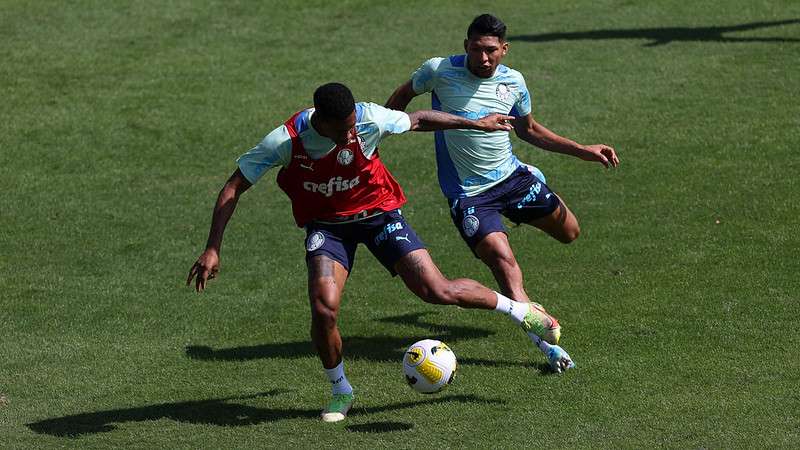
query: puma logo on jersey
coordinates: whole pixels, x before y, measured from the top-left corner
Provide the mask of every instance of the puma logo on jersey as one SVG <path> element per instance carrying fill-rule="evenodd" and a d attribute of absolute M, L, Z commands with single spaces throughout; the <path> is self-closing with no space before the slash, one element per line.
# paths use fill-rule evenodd
<path fill-rule="evenodd" d="M 410 241 L 408 237 L 408 234 L 404 235 L 406 236 L 401 236 L 399 235 L 395 236 L 395 240 L 397 241 L 404 240 L 410 243 Z"/>
<path fill-rule="evenodd" d="M 331 197 L 336 192 L 342 192 L 351 189 L 360 183 L 359 175 L 354 178 L 349 180 L 341 177 L 333 177 L 326 183 L 316 183 L 308 181 L 303 183 L 303 187 L 306 191 L 313 192 L 317 192 L 327 197 Z"/>
<path fill-rule="evenodd" d="M 306 169 L 311 171 L 315 170 L 313 168 L 313 164 L 305 165 L 301 163 L 299 166 L 304 169 Z"/>

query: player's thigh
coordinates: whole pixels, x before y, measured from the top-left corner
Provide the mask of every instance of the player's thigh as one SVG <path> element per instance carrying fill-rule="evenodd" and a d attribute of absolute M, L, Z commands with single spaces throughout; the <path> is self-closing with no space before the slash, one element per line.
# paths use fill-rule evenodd
<path fill-rule="evenodd" d="M 394 265 L 394 269 L 401 278 L 407 287 L 416 295 L 426 301 L 437 297 L 446 286 L 448 281 L 442 274 L 439 269 L 435 264 L 426 249 L 419 249 L 411 252 L 400 258 Z"/>
<path fill-rule="evenodd" d="M 568 243 L 574 241 L 578 236 L 580 232 L 579 224 L 576 217 L 560 197 L 554 194 L 557 198 L 559 203 L 555 210 L 546 216 L 526 222 L 540 229 L 561 242 Z"/>
<path fill-rule="evenodd" d="M 486 264 L 492 267 L 504 263 L 506 263 L 514 265 L 516 261 L 506 233 L 497 231 L 486 235 L 482 240 L 478 242 L 474 249 L 475 254 Z"/>
<path fill-rule="evenodd" d="M 341 297 L 349 272 L 341 263 L 325 255 L 316 255 L 307 259 L 308 275 L 308 292 L 312 315 L 317 318 L 335 320 L 340 306 Z"/>

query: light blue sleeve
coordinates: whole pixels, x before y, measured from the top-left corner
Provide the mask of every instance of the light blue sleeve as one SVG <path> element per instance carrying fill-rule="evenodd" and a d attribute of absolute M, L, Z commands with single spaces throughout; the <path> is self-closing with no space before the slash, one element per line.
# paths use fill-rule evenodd
<path fill-rule="evenodd" d="M 392 134 L 400 134 L 410 130 L 411 126 L 410 118 L 406 112 L 389 109 L 373 103 L 361 103 L 362 114 L 359 122 L 356 126 L 358 134 L 363 140 L 362 144 L 363 146 L 362 151 L 367 158 L 371 158 L 372 154 L 379 145 L 381 140 L 385 137 Z"/>
<path fill-rule="evenodd" d="M 281 125 L 270 133 L 257 145 L 237 159 L 238 166 L 241 172 L 250 183 L 254 184 L 270 169 L 277 166 L 287 166 L 291 159 L 292 144 L 291 139 L 285 125 Z"/>
<path fill-rule="evenodd" d="M 420 94 L 434 90 L 436 79 L 437 79 L 436 74 L 441 64 L 446 58 L 436 57 L 438 58 L 432 58 L 426 61 L 413 73 L 411 78 L 413 91 L 417 94 Z"/>
<path fill-rule="evenodd" d="M 516 81 L 518 94 L 517 99 L 514 105 L 514 109 L 516 110 L 518 117 L 522 117 L 526 116 L 531 113 L 532 110 L 530 94 L 526 85 L 524 78 L 520 75 Z"/>
<path fill-rule="evenodd" d="M 406 112 L 389 109 L 374 103 L 364 103 L 364 110 L 362 118 L 362 122 L 371 123 L 376 126 L 381 138 L 391 134 L 401 134 L 410 130 L 411 125 L 409 116 Z"/>

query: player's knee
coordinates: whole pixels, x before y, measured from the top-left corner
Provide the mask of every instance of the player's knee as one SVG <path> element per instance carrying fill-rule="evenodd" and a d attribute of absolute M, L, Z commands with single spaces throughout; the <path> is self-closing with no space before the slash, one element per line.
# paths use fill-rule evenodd
<path fill-rule="evenodd" d="M 437 282 L 424 285 L 417 294 L 421 299 L 427 303 L 433 304 L 444 305 L 457 304 L 458 302 L 456 291 L 453 287 L 453 283 L 445 279 L 443 279 Z"/>
<path fill-rule="evenodd" d="M 510 248 L 505 250 L 496 249 L 492 249 L 483 259 L 490 267 L 498 269 L 504 272 L 514 269 L 518 267 L 517 262 Z"/>
<path fill-rule="evenodd" d="M 335 327 L 338 315 L 338 307 L 331 306 L 331 302 L 327 302 L 321 298 L 317 298 L 312 301 L 311 313 L 312 311 L 312 325 L 316 328 L 326 328 Z"/>
<path fill-rule="evenodd" d="M 563 243 L 568 244 L 574 241 L 579 237 L 580 233 L 580 228 L 578 224 L 567 228 L 561 233 L 559 237 L 559 241 Z"/>

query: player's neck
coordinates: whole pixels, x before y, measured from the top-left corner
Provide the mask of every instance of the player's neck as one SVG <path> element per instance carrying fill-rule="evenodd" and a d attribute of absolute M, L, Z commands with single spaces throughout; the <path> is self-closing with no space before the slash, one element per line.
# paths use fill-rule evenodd
<path fill-rule="evenodd" d="M 319 135 L 325 137 L 327 137 L 320 131 L 321 127 L 319 124 L 319 119 L 317 114 L 315 114 L 315 110 L 312 109 L 310 112 L 310 117 L 309 122 L 311 126 L 312 129 Z"/>
<path fill-rule="evenodd" d="M 319 116 L 315 114 L 312 109 L 311 116 L 309 122 L 311 129 L 318 135 L 324 138 L 329 141 L 331 146 L 328 151 L 332 151 L 339 145 L 329 136 L 325 134 L 320 130 L 325 128 L 321 126 L 319 120 Z"/>

